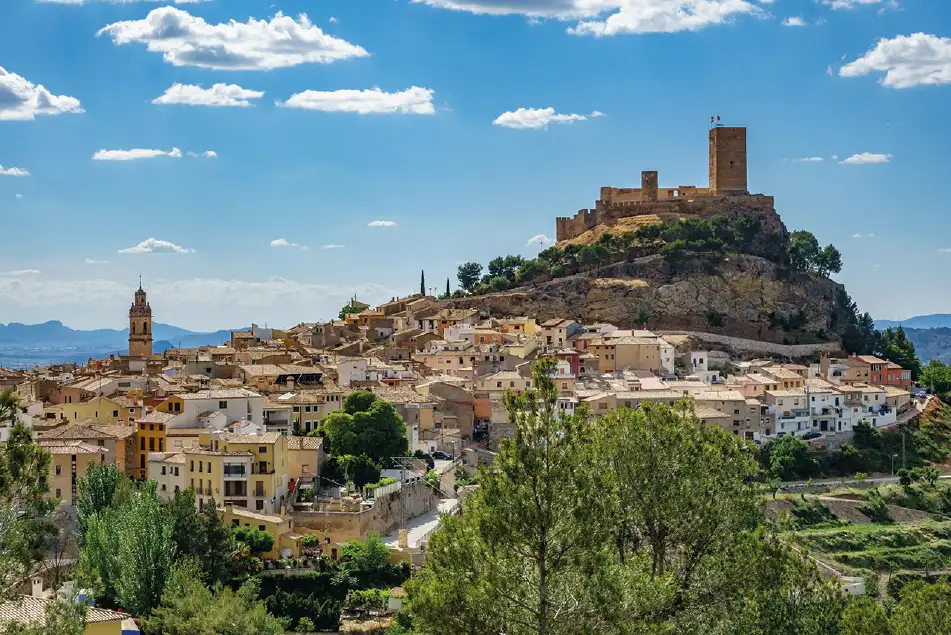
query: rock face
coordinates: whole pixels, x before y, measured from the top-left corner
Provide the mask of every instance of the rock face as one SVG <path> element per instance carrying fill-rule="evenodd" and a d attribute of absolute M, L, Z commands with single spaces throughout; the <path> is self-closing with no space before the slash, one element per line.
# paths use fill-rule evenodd
<path fill-rule="evenodd" d="M 779 343 L 796 344 L 838 340 L 841 328 L 846 324 L 848 307 L 842 305 L 845 288 L 829 279 L 807 274 L 792 274 L 786 279 L 772 262 L 756 256 L 732 254 L 715 266 L 697 265 L 672 275 L 659 256 L 649 256 L 610 266 L 588 275 L 577 275 L 505 292 L 447 301 L 443 305 L 460 308 L 478 308 L 493 316 L 516 315 L 534 316 L 540 321 L 554 317 L 566 317 L 589 323 L 602 321 L 628 328 L 634 327 L 635 314 L 647 312 L 649 329 L 699 331 Z"/>

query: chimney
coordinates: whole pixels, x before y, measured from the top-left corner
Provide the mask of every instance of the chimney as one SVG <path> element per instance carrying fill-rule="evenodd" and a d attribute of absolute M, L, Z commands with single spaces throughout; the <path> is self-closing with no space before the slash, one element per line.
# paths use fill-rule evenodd
<path fill-rule="evenodd" d="M 283 521 L 285 518 L 286 511 L 284 505 L 280 505 L 280 517 Z"/>
<path fill-rule="evenodd" d="M 44 581 L 42 576 L 38 575 L 31 578 L 32 591 L 31 592 L 32 597 L 37 598 L 44 598 L 43 586 L 44 588 Z"/>

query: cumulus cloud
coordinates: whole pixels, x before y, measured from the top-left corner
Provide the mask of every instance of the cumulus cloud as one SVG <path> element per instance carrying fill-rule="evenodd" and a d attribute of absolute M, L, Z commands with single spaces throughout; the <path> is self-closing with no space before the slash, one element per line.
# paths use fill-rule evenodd
<path fill-rule="evenodd" d="M 849 165 L 876 164 L 889 163 L 892 157 L 892 154 L 882 154 L 865 152 L 860 154 L 855 154 L 839 162 L 840 164 Z"/>
<path fill-rule="evenodd" d="M 695 30 L 711 25 L 722 24 L 738 15 L 762 13 L 762 9 L 747 0 L 411 0 L 431 6 L 480 14 L 506 15 L 519 14 L 533 19 L 548 18 L 580 21 L 568 30 L 569 34 L 605 36 L 628 33 L 650 33 Z"/>
<path fill-rule="evenodd" d="M 38 2 L 45 3 L 76 5 L 81 5 L 90 4 L 94 2 L 100 2 L 114 4 L 122 4 L 134 2 L 158 2 L 162 1 L 174 4 L 194 4 L 202 2 L 208 2 L 212 0 L 37 0 Z"/>
<path fill-rule="evenodd" d="M 397 223 L 393 221 L 385 220 L 376 220 L 368 223 L 367 227 L 392 227 L 397 225 Z"/>
<path fill-rule="evenodd" d="M 782 25 L 792 27 L 799 27 L 806 26 L 805 20 L 800 16 L 790 16 L 783 20 Z"/>
<path fill-rule="evenodd" d="M 493 121 L 493 125 L 516 129 L 547 130 L 550 124 L 568 124 L 578 121 L 585 121 L 591 118 L 605 116 L 601 112 L 595 111 L 587 115 L 556 113 L 553 107 L 543 108 L 520 108 L 515 111 L 509 111 L 502 114 Z"/>
<path fill-rule="evenodd" d="M 40 270 L 32 269 L 22 269 L 18 270 L 15 270 L 0 272 L 0 276 L 16 277 L 29 276 L 39 275 L 42 273 Z"/>
<path fill-rule="evenodd" d="M 227 23 L 209 24 L 205 20 L 173 7 L 163 7 L 152 10 L 144 19 L 116 22 L 101 29 L 96 35 L 107 35 L 117 45 L 144 43 L 151 52 L 162 53 L 165 61 L 176 66 L 191 66 L 227 70 L 269 70 L 309 63 L 330 63 L 354 57 L 364 57 L 370 55 L 364 48 L 326 34 L 303 14 L 296 20 L 279 12 L 270 20 L 249 18 L 247 23 L 232 21 Z"/>
<path fill-rule="evenodd" d="M 898 0 L 821 0 L 822 4 L 829 6 L 834 10 L 851 9 L 865 5 L 882 5 L 881 8 L 898 8 Z"/>
<path fill-rule="evenodd" d="M 85 259 L 85 264 L 90 265 L 101 265 L 108 264 L 109 261 L 105 260 L 100 260 L 88 258 Z"/>
<path fill-rule="evenodd" d="M 161 240 L 150 237 L 133 247 L 121 249 L 117 253 L 130 254 L 186 254 L 195 253 L 195 249 L 186 248 L 165 240 Z"/>
<path fill-rule="evenodd" d="M 528 239 L 525 246 L 539 246 L 546 247 L 554 245 L 555 241 L 551 238 L 546 235 L 542 234 L 538 234 Z"/>
<path fill-rule="evenodd" d="M 73 97 L 53 94 L 42 85 L 36 85 L 19 75 L 7 71 L 0 66 L 0 120 L 34 120 L 37 115 L 57 115 L 67 113 L 84 113 L 79 100 Z"/>
<path fill-rule="evenodd" d="M 0 164 L 0 176 L 26 177 L 30 176 L 30 172 L 24 169 L 15 167 L 5 168 Z"/>
<path fill-rule="evenodd" d="M 204 158 L 217 158 L 217 152 L 208 150 L 203 152 L 197 153 L 189 151 L 187 155 L 191 157 Z"/>
<path fill-rule="evenodd" d="M 271 241 L 270 244 L 271 247 L 284 247 L 293 248 L 308 249 L 307 245 L 303 245 L 291 242 L 283 238 L 279 238 Z"/>
<path fill-rule="evenodd" d="M 341 244 L 326 244 L 321 246 L 321 249 L 329 250 L 334 249 L 342 249 L 346 247 L 345 245 Z"/>
<path fill-rule="evenodd" d="M 16 199 L 23 199 L 24 197 L 24 195 L 20 193 L 17 193 L 15 196 Z"/>
<path fill-rule="evenodd" d="M 265 92 L 245 89 L 235 84 L 218 83 L 207 89 L 203 88 L 199 85 L 191 85 L 175 83 L 160 96 L 152 100 L 152 104 L 160 104 L 167 105 L 171 104 L 201 106 L 234 107 L 247 107 L 251 105 L 249 100 L 261 98 Z"/>
<path fill-rule="evenodd" d="M 276 102 L 280 107 L 332 112 L 349 112 L 361 114 L 419 114 L 430 115 L 436 113 L 431 99 L 435 91 L 430 89 L 414 86 L 403 91 L 388 93 L 376 88 L 365 90 L 307 91 L 295 94 L 283 102 Z"/>
<path fill-rule="evenodd" d="M 331 16 L 329 19 L 329 22 L 333 24 L 334 24 L 338 23 L 338 19 L 335 17 Z"/>
<path fill-rule="evenodd" d="M 880 39 L 876 45 L 859 58 L 841 67 L 838 74 L 843 77 L 857 77 L 880 72 L 886 73 L 880 81 L 884 86 L 899 89 L 925 85 L 937 85 L 951 83 L 951 38 L 932 35 L 919 32 L 911 35 Z"/>
<path fill-rule="evenodd" d="M 822 162 L 824 161 L 823 157 L 814 156 L 810 157 L 795 158 L 791 160 L 794 162 L 797 163 L 809 163 Z"/>
<path fill-rule="evenodd" d="M 93 154 L 93 160 L 104 161 L 126 161 L 148 159 L 164 156 L 172 158 L 182 158 L 182 153 L 178 148 L 174 148 L 170 151 L 152 149 L 109 150 L 102 149 Z"/>

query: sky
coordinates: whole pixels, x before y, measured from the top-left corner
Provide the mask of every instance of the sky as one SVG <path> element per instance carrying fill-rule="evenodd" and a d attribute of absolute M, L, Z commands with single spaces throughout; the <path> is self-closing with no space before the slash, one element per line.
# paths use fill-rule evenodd
<path fill-rule="evenodd" d="M 864 312 L 890 319 L 951 311 L 951 287 L 937 278 L 951 267 L 951 234 L 945 189 L 951 164 L 951 6 L 946 0 L 94 0 L 1 0 L 0 10 L 0 236 L 0 322 L 34 323 L 55 319 L 75 328 L 123 328 L 140 273 L 157 321 L 195 330 L 234 328 L 252 323 L 282 326 L 331 318 L 353 293 L 370 304 L 418 290 L 421 269 L 429 286 L 442 291 L 459 263 L 517 252 L 531 258 L 554 237 L 556 218 L 593 206 L 601 186 L 637 187 L 641 170 L 659 170 L 661 186 L 707 185 L 707 129 L 714 113 L 727 125 L 748 127 L 749 188 L 772 196 L 789 230 L 807 229 L 840 249 L 845 265 L 839 277 Z"/>

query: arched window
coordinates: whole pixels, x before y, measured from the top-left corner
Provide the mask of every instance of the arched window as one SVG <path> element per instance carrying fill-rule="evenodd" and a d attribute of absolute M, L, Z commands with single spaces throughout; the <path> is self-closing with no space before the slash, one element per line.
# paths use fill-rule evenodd
<path fill-rule="evenodd" d="M 143 334 L 148 334 L 148 322 L 143 322 Z"/>
<path fill-rule="evenodd" d="M 134 335 L 135 335 L 135 324 L 133 321 L 131 324 L 131 334 Z"/>

